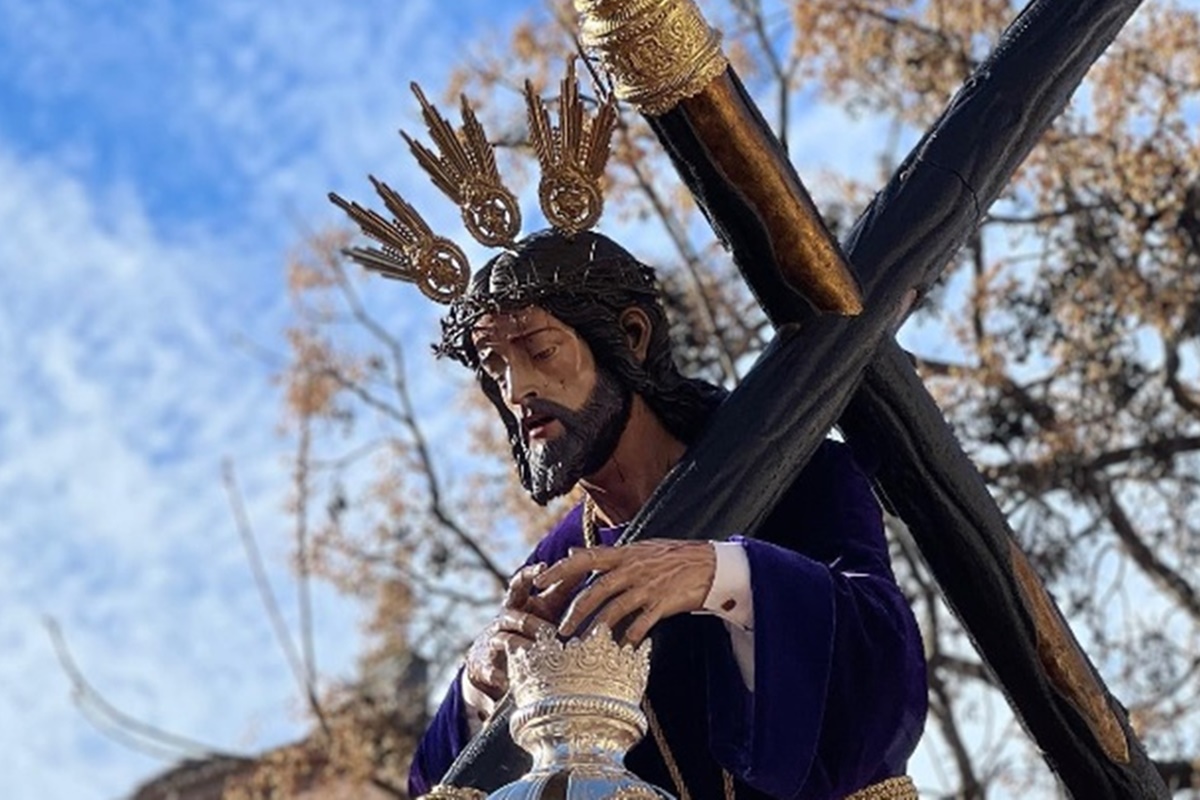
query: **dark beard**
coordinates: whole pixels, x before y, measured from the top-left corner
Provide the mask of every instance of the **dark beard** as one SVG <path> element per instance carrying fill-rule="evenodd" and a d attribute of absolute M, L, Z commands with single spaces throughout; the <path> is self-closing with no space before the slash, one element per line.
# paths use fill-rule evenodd
<path fill-rule="evenodd" d="M 564 431 L 559 437 L 531 446 L 527 439 L 523 440 L 524 454 L 530 468 L 530 493 L 535 502 L 543 505 L 552 499 L 564 495 L 581 479 L 599 470 L 611 457 L 628 422 L 632 406 L 632 393 L 609 371 L 598 368 L 596 384 L 582 409 L 575 411 L 552 401 L 536 398 L 527 401 L 528 408 L 534 413 L 551 415 L 562 424 Z"/>

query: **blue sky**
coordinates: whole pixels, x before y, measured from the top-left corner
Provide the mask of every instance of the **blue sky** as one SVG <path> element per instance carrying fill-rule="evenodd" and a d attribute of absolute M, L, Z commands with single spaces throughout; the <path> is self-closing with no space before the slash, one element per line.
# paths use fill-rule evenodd
<path fill-rule="evenodd" d="M 279 406 L 267 366 L 239 341 L 278 348 L 285 315 L 283 260 L 305 231 L 337 221 L 325 191 L 365 187 L 365 173 L 398 163 L 397 126 L 413 122 L 408 80 L 438 86 L 458 43 L 478 28 L 433 2 L 330 4 L 308 0 L 272 4 L 0 0 L 0 390 L 0 765 L 7 799 L 120 798 L 163 764 L 105 739 L 77 711 L 41 620 L 46 614 L 58 619 L 86 676 L 119 707 L 152 723 L 227 749 L 252 752 L 298 734 L 302 718 L 285 663 L 271 639 L 220 484 L 221 459 L 235 462 L 267 558 L 286 595 L 286 443 L 276 436 Z M 318 595 L 322 663 L 334 671 L 348 672 L 356 646 L 354 610 L 328 593 Z M 491 24 L 506 25 L 513 11 L 491 3 Z"/>

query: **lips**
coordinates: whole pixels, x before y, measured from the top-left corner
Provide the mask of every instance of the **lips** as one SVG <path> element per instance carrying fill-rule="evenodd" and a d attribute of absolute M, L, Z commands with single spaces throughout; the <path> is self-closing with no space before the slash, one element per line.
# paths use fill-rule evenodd
<path fill-rule="evenodd" d="M 522 417 L 521 423 L 524 434 L 528 440 L 543 439 L 548 438 L 550 433 L 549 428 L 551 424 L 557 421 L 556 417 L 550 414 L 531 412 Z"/>

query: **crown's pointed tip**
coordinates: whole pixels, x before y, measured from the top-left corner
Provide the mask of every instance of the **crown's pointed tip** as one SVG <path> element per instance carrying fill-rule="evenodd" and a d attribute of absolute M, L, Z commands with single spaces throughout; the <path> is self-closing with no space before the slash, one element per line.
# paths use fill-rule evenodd
<path fill-rule="evenodd" d="M 390 186 L 384 181 L 373 176 L 370 176 L 370 180 L 377 194 L 378 194 L 386 200 L 390 194 L 394 194 Z"/>
<path fill-rule="evenodd" d="M 422 89 L 416 82 L 411 82 L 410 87 L 414 94 L 417 98 L 423 109 L 427 111 L 432 109 L 432 105 L 428 100 Z"/>

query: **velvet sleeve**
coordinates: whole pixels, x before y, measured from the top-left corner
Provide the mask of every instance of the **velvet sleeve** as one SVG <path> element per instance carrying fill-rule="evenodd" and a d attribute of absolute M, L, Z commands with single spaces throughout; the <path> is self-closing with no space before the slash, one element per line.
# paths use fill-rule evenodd
<path fill-rule="evenodd" d="M 411 764 L 408 781 L 409 797 L 416 798 L 424 795 L 440 780 L 469 739 L 466 717 L 466 707 L 462 697 L 460 668 L 451 684 L 439 708 L 418 745 Z"/>
<path fill-rule="evenodd" d="M 754 605 L 754 689 L 746 691 L 728 645 L 714 638 L 709 648 L 710 745 L 716 760 L 747 783 L 776 798 L 820 798 L 846 795 L 868 784 L 901 773 L 922 729 L 927 704 L 923 653 L 915 620 L 891 573 L 880 512 L 866 480 L 844 446 L 828 446 L 819 451 L 811 468 L 765 525 L 775 543 L 745 539 Z"/>

